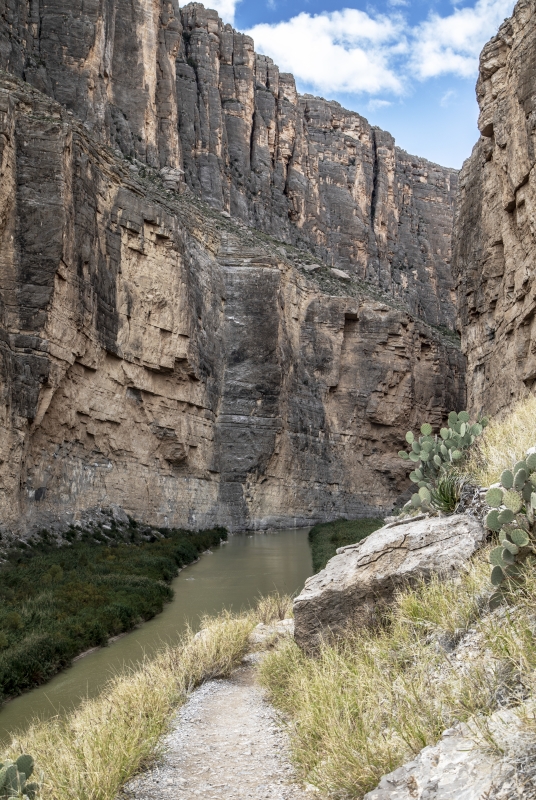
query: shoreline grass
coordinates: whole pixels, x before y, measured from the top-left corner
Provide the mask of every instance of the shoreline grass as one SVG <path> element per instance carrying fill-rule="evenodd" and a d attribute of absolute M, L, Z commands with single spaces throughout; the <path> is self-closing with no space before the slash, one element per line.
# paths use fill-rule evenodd
<path fill-rule="evenodd" d="M 354 520 L 340 519 L 330 522 L 317 524 L 310 530 L 308 536 L 312 551 L 313 570 L 316 574 L 325 567 L 327 563 L 336 553 L 337 548 L 356 543 L 365 538 L 384 524 L 382 519 L 372 518 L 363 518 Z"/>
<path fill-rule="evenodd" d="M 41 796 L 44 800 L 113 800 L 122 785 L 153 758 L 159 749 L 161 738 L 167 730 L 174 710 L 184 703 L 190 691 L 205 680 L 226 676 L 240 661 L 247 647 L 248 635 L 253 625 L 249 616 L 237 618 L 225 615 L 217 619 L 205 622 L 204 636 L 196 638 L 191 631 L 179 645 L 164 650 L 154 659 L 128 675 L 115 678 L 98 698 L 86 701 L 67 717 L 34 724 L 27 732 L 17 738 L 8 749 L 9 756 L 25 752 L 33 754 L 38 769 L 44 774 Z"/>
<path fill-rule="evenodd" d="M 249 635 L 259 621 L 267 622 L 287 615 L 291 607 L 290 598 L 269 596 L 261 599 L 252 611 L 239 615 L 225 613 L 203 620 L 200 636 L 188 631 L 178 645 L 164 648 L 158 655 L 135 670 L 112 679 L 98 698 L 87 700 L 65 717 L 34 723 L 25 733 L 15 736 L 3 755 L 13 758 L 24 752 L 30 753 L 36 761 L 36 773 L 43 772 L 41 800 L 113 800 L 122 786 L 139 771 L 148 766 L 160 752 L 163 736 L 168 731 L 174 713 L 187 699 L 190 692 L 202 683 L 213 678 L 226 677 L 241 661 L 248 648 Z"/>
<path fill-rule="evenodd" d="M 203 551 L 218 545 L 228 535 L 224 528 L 202 531 L 161 530 L 147 542 L 134 528 L 122 534 L 127 540 L 95 542 L 93 532 L 91 541 L 78 541 L 58 547 L 45 538 L 39 544 L 12 552 L 0 569 L 0 702 L 41 684 L 70 664 L 73 658 L 94 647 L 105 645 L 109 638 L 124 633 L 161 612 L 165 603 L 172 599 L 173 591 L 169 585 L 180 569 L 196 560 Z"/>

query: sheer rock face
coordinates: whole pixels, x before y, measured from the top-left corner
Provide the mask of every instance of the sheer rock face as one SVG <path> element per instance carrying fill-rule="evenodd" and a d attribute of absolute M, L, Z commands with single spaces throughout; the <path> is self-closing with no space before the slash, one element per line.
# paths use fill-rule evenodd
<path fill-rule="evenodd" d="M 536 289 L 534 255 L 536 244 L 535 214 L 536 204 L 536 181 L 534 170 L 536 158 L 536 3 L 532 0 L 521 0 L 516 6 L 513 16 L 502 25 L 497 35 L 486 46 L 481 54 L 477 94 L 480 106 L 479 127 L 482 135 L 460 175 L 460 202 L 456 221 L 454 268 L 458 284 L 459 326 L 462 331 L 462 347 L 468 358 L 468 386 L 469 404 L 472 409 L 496 413 L 534 390 L 536 378 Z"/>
<path fill-rule="evenodd" d="M 366 295 L 355 279 L 340 281 L 325 268 L 307 273 L 297 251 L 277 244 L 186 194 L 167 190 L 156 168 L 138 171 L 93 138 L 82 123 L 57 103 L 18 79 L 4 75 L 0 82 L 0 384 L 1 388 L 0 517 L 5 527 L 20 530 L 72 519 L 88 508 L 118 504 L 135 517 L 155 524 L 194 527 L 223 524 L 233 529 L 301 524 L 332 517 L 382 513 L 406 487 L 406 466 L 396 455 L 408 426 L 416 426 L 425 417 L 438 424 L 448 409 L 463 405 L 463 359 L 458 349 L 398 305 Z"/>
<path fill-rule="evenodd" d="M 180 9 L 176 0 L 103 0 L 99 4 L 80 0 L 40 0 L 27 4 L 14 0 L 4 0 L 0 22 L 0 64 L 69 108 L 93 132 L 129 157 L 136 158 L 179 179 L 213 206 L 283 240 L 312 249 L 318 259 L 373 282 L 407 304 L 412 312 L 430 324 L 454 327 L 454 300 L 450 267 L 452 221 L 458 174 L 397 149 L 391 134 L 372 127 L 359 114 L 345 110 L 337 103 L 297 93 L 293 75 L 281 73 L 270 58 L 255 53 L 252 39 L 223 24 L 217 13 L 193 2 Z"/>

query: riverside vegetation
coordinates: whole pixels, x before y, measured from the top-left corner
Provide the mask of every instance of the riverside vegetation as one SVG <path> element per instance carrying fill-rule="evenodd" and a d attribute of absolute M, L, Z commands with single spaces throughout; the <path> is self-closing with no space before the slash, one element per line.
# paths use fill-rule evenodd
<path fill-rule="evenodd" d="M 385 612 L 376 628 L 347 632 L 344 638 L 324 642 L 315 658 L 305 655 L 292 640 L 284 640 L 269 652 L 259 667 L 259 677 L 274 704 L 285 716 L 290 731 L 295 765 L 301 778 L 331 796 L 358 800 L 378 783 L 380 778 L 438 739 L 444 729 L 459 721 L 473 719 L 490 747 L 500 753 L 502 744 L 491 736 L 485 720 L 499 707 L 510 706 L 518 710 L 525 735 L 536 741 L 536 719 L 531 704 L 536 692 L 536 573 L 529 561 L 519 565 L 523 577 L 504 597 L 501 607 L 490 614 L 488 601 L 492 591 L 488 559 L 493 545 L 475 555 L 464 574 L 450 581 L 435 578 L 399 592 L 393 606 Z M 248 637 L 255 624 L 289 615 L 288 600 L 274 597 L 263 600 L 256 610 L 239 616 L 225 615 L 204 622 L 205 635 L 196 638 L 189 632 L 178 647 L 168 648 L 130 674 L 116 678 L 99 698 L 86 702 L 66 718 L 37 724 L 11 744 L 8 757 L 30 751 L 44 772 L 43 800 L 113 800 L 119 787 L 154 757 L 175 708 L 185 700 L 189 691 L 206 678 L 228 674 L 248 649 Z M 528 446 L 536 442 L 536 414 L 526 416 L 533 400 L 520 404 L 508 418 L 491 423 L 463 463 L 466 479 L 476 485 L 483 473 L 497 479 L 502 471 L 486 465 L 486 456 L 491 446 L 496 465 L 503 450 L 502 469 L 521 460 Z M 472 656 L 462 665 L 448 655 L 461 640 L 473 647 Z M 524 426 L 515 425 L 515 418 L 526 421 Z"/>
<path fill-rule="evenodd" d="M 129 529 L 120 535 L 108 530 L 108 537 L 98 530 L 85 534 L 83 541 L 76 541 L 74 528 L 67 534 L 73 541 L 58 547 L 46 531 L 29 547 L 12 547 L 0 572 L 0 700 L 20 693 L 44 682 L 86 649 L 105 644 L 109 638 L 129 630 L 138 623 L 151 618 L 173 597 L 170 583 L 180 568 L 196 560 L 201 552 L 219 544 L 228 535 L 224 528 L 195 532 L 158 529 L 145 541 L 132 521 Z"/>
<path fill-rule="evenodd" d="M 383 520 L 375 518 L 364 518 L 355 520 L 340 519 L 333 522 L 316 524 L 310 531 L 308 536 L 312 551 L 313 573 L 319 572 L 336 553 L 337 548 L 356 543 L 365 538 L 383 525 Z"/>

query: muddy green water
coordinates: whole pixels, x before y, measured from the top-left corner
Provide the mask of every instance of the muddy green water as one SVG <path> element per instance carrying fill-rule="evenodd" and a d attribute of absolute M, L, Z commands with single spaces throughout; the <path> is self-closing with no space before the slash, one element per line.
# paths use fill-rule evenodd
<path fill-rule="evenodd" d="M 276 590 L 291 594 L 301 589 L 306 578 L 312 574 L 312 564 L 306 529 L 296 529 L 262 534 L 230 536 L 229 542 L 182 571 L 173 583 L 174 598 L 158 616 L 109 645 L 75 661 L 72 667 L 58 675 L 46 684 L 6 704 L 0 711 L 0 743 L 4 743 L 18 731 L 23 730 L 35 717 L 46 718 L 69 711 L 85 698 L 97 696 L 109 678 L 125 669 L 136 665 L 141 659 L 154 653 L 165 644 L 176 642 L 188 623 L 197 629 L 202 615 L 216 613 L 224 609 L 239 611 L 252 605 L 259 596 Z"/>

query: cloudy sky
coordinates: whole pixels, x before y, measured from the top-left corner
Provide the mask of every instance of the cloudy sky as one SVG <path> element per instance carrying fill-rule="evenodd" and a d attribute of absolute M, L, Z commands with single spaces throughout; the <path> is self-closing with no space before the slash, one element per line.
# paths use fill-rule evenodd
<path fill-rule="evenodd" d="M 254 37 L 256 50 L 272 57 L 282 70 L 292 72 L 296 77 L 299 90 L 337 100 L 348 108 L 357 110 L 375 124 L 393 133 L 399 145 L 409 151 L 447 166 L 460 167 L 479 135 L 476 128 L 477 108 L 474 89 L 480 49 L 514 8 L 514 0 L 379 0 L 372 2 L 355 0 L 204 0 L 206 6 L 216 8 L 227 22 Z"/>

